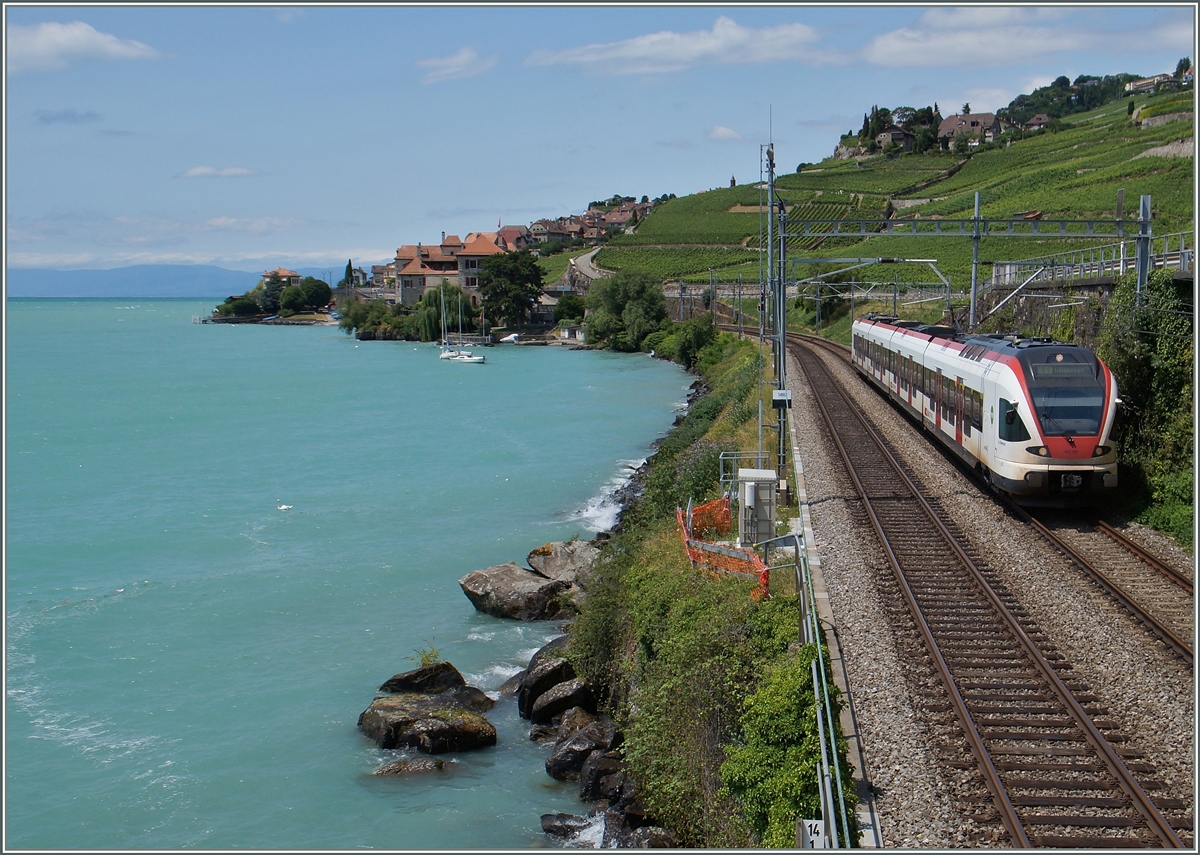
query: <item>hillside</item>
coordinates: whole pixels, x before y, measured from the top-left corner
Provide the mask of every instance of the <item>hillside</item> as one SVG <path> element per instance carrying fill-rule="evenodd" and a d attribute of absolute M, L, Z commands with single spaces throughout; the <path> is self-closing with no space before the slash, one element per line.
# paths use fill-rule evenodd
<path fill-rule="evenodd" d="M 777 193 L 787 202 L 791 220 L 872 217 L 968 218 L 973 215 L 974 193 L 980 192 L 982 216 L 1001 220 L 1022 211 L 1041 210 L 1045 219 L 1113 219 L 1118 188 L 1125 191 L 1124 218 L 1136 219 L 1140 195 L 1152 195 L 1153 233 L 1161 235 L 1193 229 L 1194 159 L 1140 154 L 1193 135 L 1194 118 L 1153 127 L 1135 126 L 1126 99 L 1071 117 L 1060 132 L 1045 132 L 962 156 L 946 152 L 873 157 L 860 162 L 831 159 L 776 178 Z M 765 192 L 756 186 L 740 186 L 682 197 L 658 206 L 633 234 L 615 238 L 596 258 L 597 265 L 610 269 L 639 269 L 661 277 L 708 283 L 711 269 L 722 282 L 759 280 L 758 248 Z M 789 242 L 789 258 L 841 256 L 938 258 L 938 266 L 956 288 L 969 286 L 972 243 L 965 239 L 917 237 L 878 237 L 865 240 L 806 238 Z M 1108 242 L 1082 239 L 984 238 L 979 257 L 987 263 L 1028 258 Z M 1135 98 L 1142 117 L 1179 109 L 1180 93 Z M 888 266 L 885 277 L 903 282 L 929 281 L 933 275 L 925 264 Z M 1183 94 L 1190 110 L 1191 91 Z"/>

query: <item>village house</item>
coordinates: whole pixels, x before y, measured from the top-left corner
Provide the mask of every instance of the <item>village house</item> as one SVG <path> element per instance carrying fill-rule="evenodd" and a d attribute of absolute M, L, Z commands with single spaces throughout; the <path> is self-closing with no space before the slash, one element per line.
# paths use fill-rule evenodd
<path fill-rule="evenodd" d="M 394 262 L 390 262 L 385 265 L 373 265 L 370 281 L 371 286 L 378 289 L 394 286 L 395 282 L 397 269 Z"/>
<path fill-rule="evenodd" d="M 441 244 L 435 246 L 405 245 L 397 249 L 394 263 L 397 270 L 395 288 L 398 301 L 406 305 L 415 305 L 427 290 L 438 287 L 442 280 L 453 281 L 457 279 L 458 264 L 455 254 L 462 246 L 462 242 L 455 234 L 448 237 L 443 231 Z"/>
<path fill-rule="evenodd" d="M 1048 115 L 1043 113 L 1034 116 L 1027 121 L 1024 126 L 1027 131 L 1041 130 L 1052 122 L 1052 118 Z"/>
<path fill-rule="evenodd" d="M 950 145 L 959 134 L 967 134 L 973 141 L 973 147 L 981 142 L 988 143 L 993 142 L 1000 132 L 1000 124 L 994 113 L 962 114 L 956 114 L 944 119 L 940 124 L 938 130 L 938 140 L 947 140 Z"/>
<path fill-rule="evenodd" d="M 899 145 L 904 152 L 912 152 L 916 139 L 915 135 L 895 125 L 888 125 L 882 129 L 875 139 L 880 148 L 885 148 L 891 144 Z"/>
<path fill-rule="evenodd" d="M 532 242 L 529 228 L 525 226 L 502 226 L 499 230 L 498 234 L 505 251 L 517 251 L 527 248 Z"/>
<path fill-rule="evenodd" d="M 300 283 L 302 278 L 300 274 L 282 267 L 273 270 L 262 272 L 262 278 L 264 281 L 268 280 L 273 276 L 278 277 L 284 288 L 295 285 L 297 287 Z"/>
<path fill-rule="evenodd" d="M 1157 92 L 1156 91 L 1165 86 L 1173 86 L 1175 81 L 1173 75 L 1164 73 L 1152 76 L 1148 78 L 1131 81 L 1126 84 L 1124 88 L 1126 95 L 1132 95 Z"/>
<path fill-rule="evenodd" d="M 478 279 L 480 264 L 488 257 L 504 254 L 505 250 L 498 245 L 498 235 L 494 233 L 472 233 L 468 238 L 468 242 L 459 252 L 457 256 L 458 265 L 457 269 L 458 275 L 457 281 L 460 287 L 468 291 L 475 291 L 471 296 L 472 306 L 478 306 L 479 300 L 478 292 L 479 284 Z"/>
<path fill-rule="evenodd" d="M 467 235 L 465 241 L 456 235 L 447 235 L 443 231 L 441 243 L 436 246 L 404 245 L 397 249 L 394 264 L 397 270 L 395 289 L 397 301 L 405 305 L 416 305 L 427 291 L 437 289 L 444 282 L 457 285 L 464 290 L 473 293 L 469 295 L 472 307 L 477 307 L 480 301 L 478 276 L 481 262 L 488 257 L 504 253 L 503 240 L 498 232 L 474 232 Z"/>

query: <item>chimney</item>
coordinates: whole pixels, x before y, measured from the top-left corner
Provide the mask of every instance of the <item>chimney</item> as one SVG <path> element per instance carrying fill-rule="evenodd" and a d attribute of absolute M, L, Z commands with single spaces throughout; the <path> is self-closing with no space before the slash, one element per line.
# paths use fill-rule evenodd
<path fill-rule="evenodd" d="M 445 242 L 446 236 L 446 232 L 443 230 L 441 234 L 442 243 L 444 244 Z"/>

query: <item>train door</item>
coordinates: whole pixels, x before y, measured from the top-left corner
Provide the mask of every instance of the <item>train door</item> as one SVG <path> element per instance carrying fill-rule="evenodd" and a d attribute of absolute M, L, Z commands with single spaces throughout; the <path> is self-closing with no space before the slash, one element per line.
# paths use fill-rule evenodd
<path fill-rule="evenodd" d="M 956 377 L 954 389 L 954 415 L 953 422 L 955 426 L 955 442 L 961 447 L 963 438 L 963 415 L 964 411 L 963 390 L 963 383 L 961 377 Z"/>
<path fill-rule="evenodd" d="M 935 428 L 940 429 L 942 424 L 942 420 L 944 388 L 942 371 L 939 367 L 936 371 L 935 396 L 934 410 Z"/>

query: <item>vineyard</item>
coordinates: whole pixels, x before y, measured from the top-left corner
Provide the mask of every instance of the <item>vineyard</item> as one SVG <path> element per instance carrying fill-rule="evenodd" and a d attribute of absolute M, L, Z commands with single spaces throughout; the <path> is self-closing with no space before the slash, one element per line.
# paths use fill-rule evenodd
<path fill-rule="evenodd" d="M 1125 100 L 1070 117 L 1069 126 L 1057 132 L 1044 132 L 965 156 L 939 153 L 837 161 L 832 159 L 776 179 L 777 194 L 787 205 L 789 220 L 880 219 L 890 213 L 897 218 L 969 219 L 974 213 L 974 193 L 980 193 L 983 217 L 1004 220 L 1019 212 L 1041 211 L 1043 219 L 1110 220 L 1115 217 L 1117 189 L 1125 190 L 1124 217 L 1133 233 L 1140 195 L 1152 195 L 1153 231 L 1157 236 L 1194 228 L 1194 163 L 1191 157 L 1140 156 L 1145 152 L 1192 135 L 1194 121 L 1178 121 L 1155 128 L 1135 127 Z M 715 189 L 660 204 L 631 234 L 617 237 L 596 258 L 597 265 L 612 270 L 643 270 L 657 277 L 703 283 L 714 275 L 724 283 L 757 280 L 761 269 L 757 249 L 766 230 L 766 190 L 758 184 Z M 955 288 L 966 288 L 970 281 L 971 243 L 967 238 L 906 236 L 862 238 L 810 235 L 789 240 L 788 257 L 892 257 L 933 258 Z M 1112 240 L 1021 238 L 983 238 L 980 249 L 981 262 L 1010 261 L 1079 249 Z M 863 269 L 859 277 L 885 276 L 905 283 L 937 280 L 926 264 Z M 1141 116 L 1177 112 L 1185 99 L 1173 93 L 1137 100 Z M 829 231 L 829 226 L 813 226 L 812 232 Z"/>
<path fill-rule="evenodd" d="M 704 273 L 706 277 L 710 269 L 720 269 L 753 263 L 756 279 L 757 275 L 759 253 L 755 250 L 748 250 L 736 247 L 639 247 L 609 246 L 599 252 L 594 261 L 596 266 L 612 271 L 631 270 L 640 270 L 662 279 L 675 278 L 689 274 Z"/>

